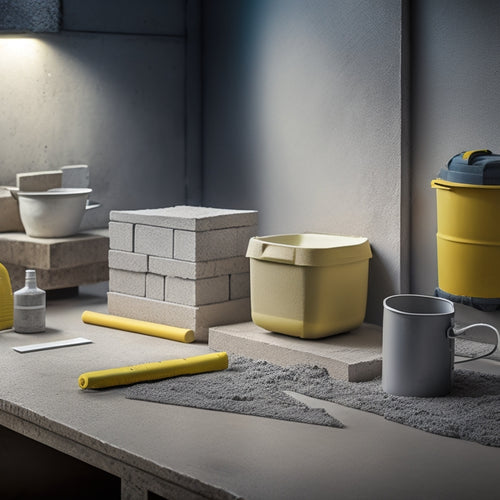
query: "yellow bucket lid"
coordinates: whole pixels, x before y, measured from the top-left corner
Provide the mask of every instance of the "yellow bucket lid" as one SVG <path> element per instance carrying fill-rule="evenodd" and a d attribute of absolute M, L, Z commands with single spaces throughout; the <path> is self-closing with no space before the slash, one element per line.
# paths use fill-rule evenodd
<path fill-rule="evenodd" d="M 450 181 L 458 184 L 475 185 L 500 185 L 500 155 L 494 154 L 489 149 L 480 149 L 478 150 L 469 150 L 453 156 L 439 172 L 438 178 L 445 181 Z"/>

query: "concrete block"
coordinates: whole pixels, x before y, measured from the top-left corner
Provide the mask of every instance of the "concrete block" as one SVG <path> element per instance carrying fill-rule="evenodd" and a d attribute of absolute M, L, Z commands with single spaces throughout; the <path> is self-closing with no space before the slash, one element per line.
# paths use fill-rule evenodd
<path fill-rule="evenodd" d="M 169 259 L 151 256 L 149 259 L 149 271 L 157 274 L 188 279 L 200 279 L 218 276 L 249 272 L 249 259 L 245 257 L 235 257 L 202 262 L 191 262 L 174 259 Z"/>
<path fill-rule="evenodd" d="M 232 300 L 246 297 L 250 297 L 250 273 L 239 273 L 235 274 L 230 274 L 230 299 Z"/>
<path fill-rule="evenodd" d="M 120 211 L 110 211 L 110 220 L 115 221 L 147 225 L 192 231 L 210 231 L 216 229 L 228 228 L 246 226 L 253 226 L 257 224 L 258 212 L 251 210 L 235 210 L 193 206 L 176 206 L 165 208 L 140 210 Z"/>
<path fill-rule="evenodd" d="M 107 229 L 95 229 L 90 231 L 82 232 L 76 235 L 63 238 L 32 238 L 23 233 L 14 232 L 0 233 L 0 254 L 2 261 L 37 269 L 64 269 L 99 262 L 105 262 L 107 268 L 108 262 L 109 241 Z"/>
<path fill-rule="evenodd" d="M 194 331 L 196 341 L 207 342 L 209 327 L 219 325 L 249 321 L 250 317 L 250 299 L 242 299 L 215 304 L 199 306 L 191 306 L 144 298 L 113 292 L 108 292 L 108 313 L 116 315 L 190 329 Z"/>
<path fill-rule="evenodd" d="M 166 281 L 165 300 L 175 303 L 194 306 L 203 305 L 227 301 L 229 300 L 229 275 L 210 278 L 193 280 L 174 277 L 166 277 Z"/>
<path fill-rule="evenodd" d="M 214 326 L 238 323 L 250 321 L 251 315 L 250 298 L 241 298 L 243 299 L 231 300 L 229 301 L 200 307 L 197 319 L 199 325 L 199 335 L 208 340 L 208 328 Z"/>
<path fill-rule="evenodd" d="M 148 268 L 148 259 L 147 255 L 131 252 L 127 252 L 119 250 L 110 250 L 108 256 L 109 268 L 115 269 L 126 270 L 136 272 L 147 272 Z"/>
<path fill-rule="evenodd" d="M 151 299 L 162 301 L 165 300 L 165 278 L 166 277 L 150 273 L 146 273 L 146 298 Z"/>
<path fill-rule="evenodd" d="M 8 190 L 0 189 L 0 232 L 24 231 L 24 227 L 20 219 L 18 203 L 13 197 Z"/>
<path fill-rule="evenodd" d="M 16 184 L 20 191 L 30 191 L 34 192 L 43 191 L 54 188 L 58 188 L 62 186 L 62 170 L 53 170 L 51 171 L 46 171 L 27 173 L 20 173 L 16 174 Z"/>
<path fill-rule="evenodd" d="M 301 339 L 267 331 L 250 322 L 209 328 L 208 346 L 217 351 L 226 351 L 230 353 L 255 359 L 264 360 L 282 366 L 289 366 L 297 364 L 315 365 L 326 368 L 333 378 L 355 382 L 370 380 L 380 376 L 382 368 L 382 332 L 379 326 L 368 324 L 363 324 L 357 329 L 347 333 L 320 339 Z"/>
<path fill-rule="evenodd" d="M 176 230 L 174 232 L 174 258 L 194 262 L 222 259 L 240 256 L 245 256 L 248 245 L 249 239 L 256 235 L 257 226 L 246 226 L 242 227 L 200 232 Z"/>
<path fill-rule="evenodd" d="M 167 228 L 138 224 L 136 224 L 134 231 L 134 252 L 157 256 L 170 258 L 173 254 L 173 231 Z"/>
<path fill-rule="evenodd" d="M 109 231 L 110 247 L 111 249 L 127 251 L 132 252 L 134 249 L 134 225 L 129 223 L 115 222 L 109 222 Z"/>
<path fill-rule="evenodd" d="M 115 269 L 109 269 L 109 291 L 116 292 L 141 297 L 145 297 L 146 291 L 146 273 L 139 273 Z"/>
<path fill-rule="evenodd" d="M 2 262 L 8 270 L 12 285 L 13 291 L 17 290 L 23 287 L 25 282 L 25 273 L 26 269 L 35 269 L 37 277 L 37 285 L 42 289 L 46 291 L 60 289 L 77 287 L 83 285 L 103 282 L 109 280 L 109 275 L 107 262 L 99 262 L 75 266 L 66 268 L 42 269 L 36 267 Z"/>
<path fill-rule="evenodd" d="M 89 167 L 86 165 L 70 165 L 61 167 L 62 175 L 62 187 L 73 188 L 88 188 L 90 185 L 90 180 Z"/>
<path fill-rule="evenodd" d="M 110 291 L 107 295 L 108 309 L 109 314 L 116 315 L 146 321 L 195 330 L 196 326 L 196 317 L 199 307 L 188 306 L 157 300 L 146 298 L 136 297 L 126 294 L 118 293 Z"/>

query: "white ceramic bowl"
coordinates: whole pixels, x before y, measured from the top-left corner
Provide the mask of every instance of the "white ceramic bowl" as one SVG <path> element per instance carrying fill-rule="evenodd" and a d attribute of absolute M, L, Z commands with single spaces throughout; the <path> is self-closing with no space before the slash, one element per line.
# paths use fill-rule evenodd
<path fill-rule="evenodd" d="M 14 195 L 18 200 L 21 220 L 28 236 L 45 238 L 70 236 L 78 232 L 84 214 L 87 209 L 94 208 L 100 205 L 88 205 L 87 201 L 92 189 L 88 188 L 57 188 L 46 191 L 38 192 L 25 192 L 19 191 Z"/>

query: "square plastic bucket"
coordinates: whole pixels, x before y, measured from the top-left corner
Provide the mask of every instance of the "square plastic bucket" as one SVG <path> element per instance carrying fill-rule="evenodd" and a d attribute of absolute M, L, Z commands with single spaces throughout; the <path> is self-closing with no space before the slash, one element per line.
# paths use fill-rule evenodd
<path fill-rule="evenodd" d="M 246 255 L 250 260 L 251 313 L 253 322 L 266 330 L 307 339 L 322 338 L 351 330 L 361 325 L 366 313 L 369 259 L 373 256 L 367 238 L 305 233 L 250 238 Z"/>

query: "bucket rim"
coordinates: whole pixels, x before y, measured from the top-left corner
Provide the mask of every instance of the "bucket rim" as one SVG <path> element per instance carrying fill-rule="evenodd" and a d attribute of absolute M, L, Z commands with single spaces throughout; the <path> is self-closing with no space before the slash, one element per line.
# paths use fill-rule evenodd
<path fill-rule="evenodd" d="M 315 267 L 334 266 L 344 264 L 366 261 L 372 258 L 371 246 L 367 237 L 360 237 L 336 235 L 321 233 L 291 233 L 266 236 L 257 236 L 250 238 L 245 256 L 251 259 L 300 266 Z M 309 242 L 308 237 L 314 238 L 315 242 Z M 318 239 L 323 240 L 321 244 L 316 243 Z M 303 237 L 307 241 L 300 241 Z"/>
<path fill-rule="evenodd" d="M 441 297 L 432 295 L 418 294 L 413 294 L 410 293 L 406 294 L 394 294 L 385 298 L 383 301 L 383 307 L 388 310 L 394 313 L 405 316 L 413 316 L 417 317 L 430 316 L 449 316 L 454 314 L 455 310 L 454 303 L 446 298 Z M 404 311 L 404 310 L 395 308 L 394 306 L 390 306 L 387 302 L 392 300 L 390 299 L 401 298 L 411 298 L 409 297 L 419 299 L 429 299 L 433 301 L 437 301 L 448 305 L 450 309 L 449 311 L 437 312 L 416 312 Z"/>
<path fill-rule="evenodd" d="M 446 180 L 439 178 L 431 180 L 431 187 L 434 188 L 439 189 L 440 187 L 451 188 L 483 189 L 490 190 L 500 190 L 500 184 L 497 185 L 493 184 L 476 184 L 460 183 Z"/>

